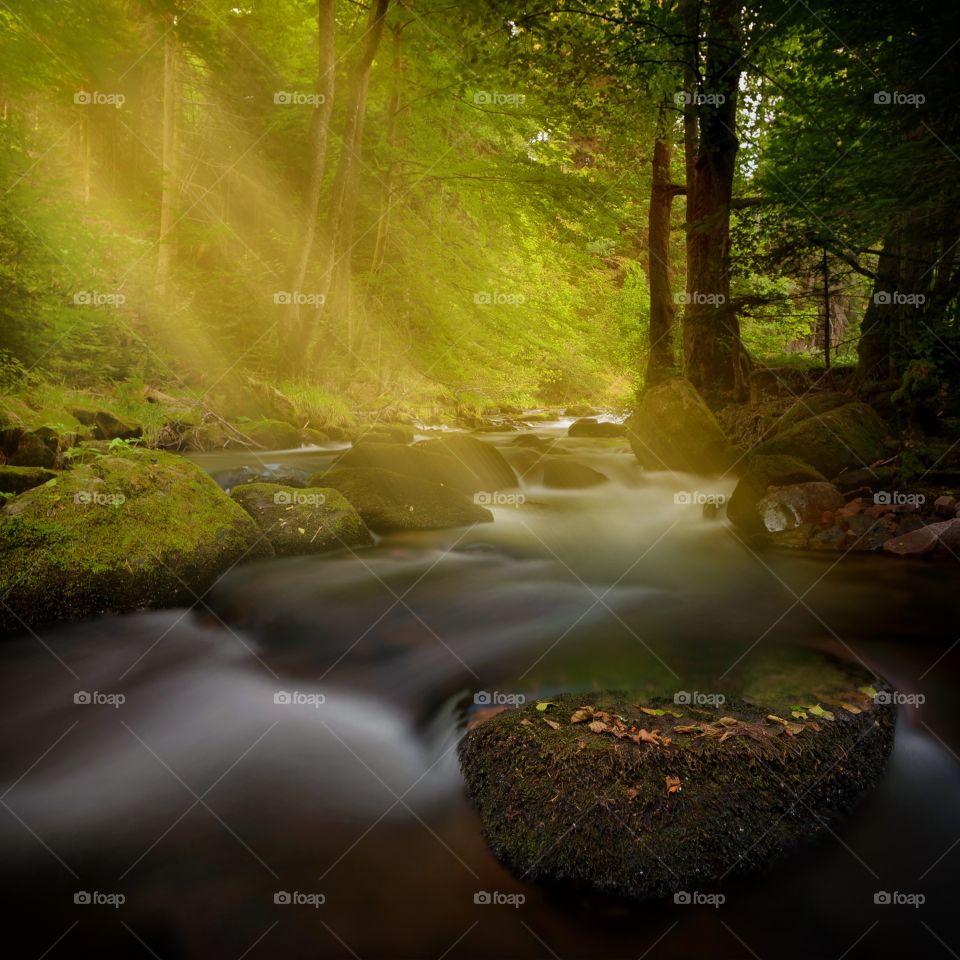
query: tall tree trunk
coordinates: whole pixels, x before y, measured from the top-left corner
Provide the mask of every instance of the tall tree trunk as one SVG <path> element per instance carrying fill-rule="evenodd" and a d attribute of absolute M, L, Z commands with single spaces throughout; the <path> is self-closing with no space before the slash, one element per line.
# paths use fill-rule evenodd
<path fill-rule="evenodd" d="M 328 147 L 330 122 L 334 102 L 335 82 L 335 0 L 318 0 L 317 9 L 318 65 L 316 93 L 322 99 L 314 109 L 310 131 L 310 177 L 303 205 L 289 270 L 289 292 L 292 296 L 284 311 L 282 344 L 284 356 L 280 358 L 284 369 L 302 372 L 302 365 L 307 356 L 308 322 L 302 315 L 299 295 L 303 288 L 315 238 Z"/>
<path fill-rule="evenodd" d="M 367 21 L 361 52 L 351 72 L 343 139 L 330 207 L 331 241 L 328 245 L 325 274 L 327 278 L 325 310 L 341 328 L 345 327 L 348 353 L 352 354 L 354 347 L 354 333 L 351 316 L 350 291 L 353 227 L 360 177 L 365 111 L 371 68 L 382 36 L 389 0 L 375 0 Z"/>
<path fill-rule="evenodd" d="M 684 344 L 687 376 L 702 394 L 715 401 L 730 397 L 741 398 L 746 390 L 739 322 L 730 302 L 730 242 L 729 223 L 736 156 L 739 144 L 735 132 L 737 97 L 741 66 L 740 0 L 711 0 L 706 35 L 706 62 L 703 88 L 695 92 L 699 121 L 699 142 L 694 177 L 688 188 L 687 201 L 690 207 L 691 235 L 688 244 L 689 299 L 684 320 Z"/>
<path fill-rule="evenodd" d="M 175 250 L 175 241 L 173 230 L 175 225 L 178 193 L 176 117 L 177 113 L 177 17 L 176 12 L 163 24 L 164 32 L 163 114 L 162 129 L 162 184 L 158 256 L 156 276 L 157 280 L 157 291 L 160 297 L 165 297 L 168 293 L 171 266 Z"/>
<path fill-rule="evenodd" d="M 382 197 L 382 211 L 377 227 L 377 232 L 372 261 L 372 269 L 375 274 L 382 275 L 392 210 L 393 194 L 397 165 L 392 153 L 397 145 L 397 136 L 398 120 L 401 107 L 401 88 L 403 72 L 403 63 L 401 53 L 401 31 L 406 24 L 399 24 L 392 29 L 393 39 L 393 89 L 389 103 L 386 142 L 391 154 L 386 175 L 384 179 Z"/>
<path fill-rule="evenodd" d="M 693 228 L 694 224 L 691 196 L 692 187 L 696 174 L 696 166 L 699 138 L 696 104 L 692 96 L 699 88 L 700 30 L 700 0 L 683 0 L 681 15 L 683 32 L 686 39 L 684 58 L 684 91 L 687 95 L 683 111 L 685 180 L 687 190 L 685 204 L 685 246 L 687 268 L 685 272 L 685 283 L 686 303 L 690 302 L 692 274 L 689 265 L 692 261 Z"/>
<path fill-rule="evenodd" d="M 673 337 L 675 317 L 670 268 L 670 228 L 672 201 L 674 192 L 670 172 L 672 153 L 672 131 L 665 106 L 660 107 L 652 164 L 652 181 L 648 220 L 648 278 L 650 294 L 649 351 L 645 382 L 645 386 L 649 388 L 677 374 Z"/>

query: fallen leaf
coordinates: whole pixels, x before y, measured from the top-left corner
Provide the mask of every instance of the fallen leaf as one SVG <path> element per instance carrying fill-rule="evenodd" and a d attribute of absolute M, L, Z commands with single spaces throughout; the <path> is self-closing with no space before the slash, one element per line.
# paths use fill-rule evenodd
<path fill-rule="evenodd" d="M 876 690 L 873 686 L 869 685 L 865 685 L 858 688 L 859 692 L 872 699 L 876 698 L 877 694 Z"/>
<path fill-rule="evenodd" d="M 806 720 L 808 716 L 807 712 L 802 709 L 793 709 L 790 715 L 796 719 L 802 719 Z"/>
<path fill-rule="evenodd" d="M 833 721 L 835 718 L 833 713 L 824 709 L 818 704 L 815 705 L 808 708 L 810 713 L 811 714 L 826 720 Z"/>
<path fill-rule="evenodd" d="M 677 733 L 682 733 L 701 732 L 702 728 L 700 724 L 692 724 L 690 725 L 678 725 L 673 728 L 673 731 Z"/>
<path fill-rule="evenodd" d="M 588 729 L 595 733 L 602 733 L 608 730 L 607 725 L 601 721 L 596 720 L 588 724 Z"/>
<path fill-rule="evenodd" d="M 840 705 L 843 709 L 853 714 L 858 714 L 863 713 L 861 709 L 849 703 L 843 702 Z"/>
<path fill-rule="evenodd" d="M 668 795 L 676 793 L 680 791 L 682 787 L 680 778 L 674 776 L 666 775 L 665 780 Z"/>
<path fill-rule="evenodd" d="M 782 718 L 773 714 L 769 714 L 766 718 L 768 720 L 780 724 L 784 726 L 790 726 L 789 722 Z"/>
<path fill-rule="evenodd" d="M 724 716 L 715 721 L 715 725 L 721 725 L 727 727 L 736 725 L 739 721 L 732 717 Z"/>
<path fill-rule="evenodd" d="M 520 725 L 524 725 L 531 726 L 533 725 L 531 720 L 525 718 L 520 721 Z"/>
<path fill-rule="evenodd" d="M 666 710 L 658 708 L 640 707 L 641 712 L 651 716 L 664 716 L 667 712 Z"/>
<path fill-rule="evenodd" d="M 536 710 L 540 712 L 545 712 L 551 707 L 556 707 L 556 704 L 550 701 L 541 701 L 536 704 Z"/>
<path fill-rule="evenodd" d="M 305 528 L 299 527 L 298 526 L 298 531 L 301 535 L 305 535 Z"/>
<path fill-rule="evenodd" d="M 581 723 L 590 720 L 594 715 L 594 711 L 592 707 L 588 706 L 584 706 L 573 712 L 571 716 L 571 723 Z"/>
<path fill-rule="evenodd" d="M 561 729 L 561 725 L 555 721 L 543 717 L 544 722 L 553 729 L 557 730 Z"/>

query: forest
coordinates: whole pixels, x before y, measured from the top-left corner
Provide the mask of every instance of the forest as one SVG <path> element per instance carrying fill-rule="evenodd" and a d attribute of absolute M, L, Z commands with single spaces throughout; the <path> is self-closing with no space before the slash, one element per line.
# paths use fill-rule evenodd
<path fill-rule="evenodd" d="M 954 590 L 960 580 L 960 5 L 942 0 L 151 0 L 0 0 L 0 820 L 11 955 L 28 957 L 742 958 L 952 957 L 960 950 L 952 877 L 960 842 L 960 624 Z"/>

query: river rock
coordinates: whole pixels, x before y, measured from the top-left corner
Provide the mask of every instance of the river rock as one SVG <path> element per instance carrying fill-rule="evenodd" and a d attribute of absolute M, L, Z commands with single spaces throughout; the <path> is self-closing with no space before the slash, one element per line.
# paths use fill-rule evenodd
<path fill-rule="evenodd" d="M 800 398 L 778 420 L 776 426 L 776 432 L 782 432 L 811 417 L 817 416 L 847 404 L 851 402 L 851 397 L 847 394 L 836 392 L 827 392 L 808 395 Z"/>
<path fill-rule="evenodd" d="M 286 422 L 277 420 L 260 420 L 239 424 L 235 428 L 242 437 L 247 438 L 256 445 L 268 450 L 295 449 L 301 446 L 301 430 Z"/>
<path fill-rule="evenodd" d="M 765 529 L 773 534 L 793 529 L 807 523 L 818 523 L 826 513 L 838 510 L 844 506 L 844 499 L 835 486 L 822 481 L 794 484 L 783 487 L 769 494 L 759 502 L 757 509 Z"/>
<path fill-rule="evenodd" d="M 324 487 L 296 487 L 273 483 L 253 483 L 237 486 L 230 495 L 254 520 L 278 556 L 311 554 L 372 544 L 373 538 L 354 506 L 337 490 Z"/>
<path fill-rule="evenodd" d="M 701 473 L 720 472 L 732 466 L 737 456 L 710 409 L 690 382 L 681 378 L 673 378 L 645 392 L 637 408 L 625 425 L 631 448 L 639 461 L 646 469 L 685 471 Z"/>
<path fill-rule="evenodd" d="M 677 706 L 675 697 L 618 691 L 568 693 L 499 714 L 466 734 L 459 748 L 462 772 L 491 850 L 508 868 L 528 881 L 553 881 L 636 898 L 653 898 L 722 881 L 729 874 L 763 869 L 782 851 L 820 833 L 877 782 L 892 745 L 896 707 L 890 704 L 890 687 L 859 668 L 817 657 L 816 664 L 777 673 L 728 698 L 722 706 Z"/>
<path fill-rule="evenodd" d="M 368 442 L 410 444 L 414 439 L 414 429 L 412 425 L 396 423 L 378 423 L 358 428 L 353 437 L 354 442 L 366 441 Z"/>
<path fill-rule="evenodd" d="M 771 455 L 753 454 L 748 457 L 745 468 L 729 501 L 726 510 L 728 519 L 737 527 L 752 536 L 764 535 L 767 531 L 758 506 L 767 493 L 768 487 L 819 481 L 825 480 L 822 474 L 796 457 L 784 455 Z"/>
<path fill-rule="evenodd" d="M 456 436 L 422 442 L 411 447 L 393 443 L 360 442 L 340 457 L 336 465 L 346 468 L 371 468 L 384 470 L 447 486 L 467 495 L 514 488 L 516 484 L 516 477 L 504 458 L 494 446 L 472 437 Z"/>
<path fill-rule="evenodd" d="M 376 468 L 335 468 L 314 476 L 311 484 L 337 489 L 356 509 L 363 520 L 372 530 L 380 532 L 410 529 L 433 529 L 462 526 L 493 521 L 492 513 L 455 489 L 423 479 Z"/>
<path fill-rule="evenodd" d="M 93 438 L 100 440 L 123 439 L 133 439 L 142 437 L 143 433 L 142 426 L 125 417 L 104 409 L 72 408 L 69 413 L 83 425 L 90 427 Z"/>
<path fill-rule="evenodd" d="M 213 480 L 187 459 L 159 451 L 132 450 L 83 464 L 21 494 L 0 510 L 0 594 L 6 602 L 0 608 L 0 628 L 13 629 L 57 619 L 142 608 L 194 603 L 224 571 L 243 560 L 272 555 L 272 549 L 249 516 L 216 486 Z"/>
<path fill-rule="evenodd" d="M 867 467 L 886 456 L 886 426 L 870 405 L 853 402 L 819 415 L 807 418 L 756 447 L 755 452 L 761 454 L 785 454 L 795 456 L 809 463 L 829 479 L 837 478 L 842 472 Z"/>
<path fill-rule="evenodd" d="M 608 479 L 604 474 L 575 460 L 566 457 L 558 458 L 551 457 L 543 460 L 543 483 L 545 487 L 563 489 L 583 489 L 607 483 Z"/>
<path fill-rule="evenodd" d="M 571 425 L 568 430 L 568 436 L 573 437 L 604 438 L 622 437 L 626 435 L 627 429 L 625 424 L 597 420 L 590 418 L 581 418 Z"/>
<path fill-rule="evenodd" d="M 883 548 L 886 553 L 902 557 L 919 557 L 934 553 L 934 551 L 941 552 L 948 556 L 956 556 L 960 551 L 960 518 L 955 518 L 950 520 L 929 524 L 910 532 L 891 539 L 884 543 Z"/>

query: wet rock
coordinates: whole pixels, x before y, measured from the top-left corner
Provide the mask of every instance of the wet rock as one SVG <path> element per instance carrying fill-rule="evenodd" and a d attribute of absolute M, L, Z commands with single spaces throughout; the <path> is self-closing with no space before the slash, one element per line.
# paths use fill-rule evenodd
<path fill-rule="evenodd" d="M 874 492 L 896 488 L 899 480 L 899 469 L 895 467 L 867 467 L 845 472 L 836 477 L 833 482 L 843 493 L 865 487 Z"/>
<path fill-rule="evenodd" d="M 0 593 L 6 600 L 0 611 L 0 628 L 13 629 L 57 619 L 142 608 L 194 603 L 222 573 L 240 561 L 274 553 L 249 516 L 216 486 L 213 480 L 187 459 L 158 451 L 129 450 L 119 455 L 104 456 L 58 475 L 55 481 L 27 490 L 0 510 Z"/>
<path fill-rule="evenodd" d="M 954 496 L 948 495 L 938 497 L 934 502 L 933 509 L 935 514 L 940 517 L 945 518 L 954 518 L 957 513 L 957 500 Z"/>
<path fill-rule="evenodd" d="M 311 472 L 286 465 L 281 465 L 253 468 L 245 466 L 236 469 L 223 471 L 213 474 L 213 478 L 221 488 L 229 492 L 236 487 L 244 484 L 259 483 L 281 484 L 290 487 L 305 488 L 310 485 Z"/>
<path fill-rule="evenodd" d="M 377 468 L 350 468 L 336 467 L 313 476 L 312 485 L 335 488 L 350 502 L 370 529 L 379 532 L 410 529 L 434 529 L 462 526 L 493 521 L 492 513 L 457 490 L 424 479 Z"/>
<path fill-rule="evenodd" d="M 954 556 L 960 551 L 960 518 L 953 519 L 926 525 L 909 533 L 889 539 L 883 546 L 884 551 L 892 555 L 909 558 L 921 557 L 938 552 Z"/>
<path fill-rule="evenodd" d="M 797 400 L 781 417 L 775 427 L 776 432 L 782 432 L 811 417 L 815 417 L 851 402 L 850 395 L 837 392 L 828 392 L 808 395 Z"/>
<path fill-rule="evenodd" d="M 737 527 L 752 536 L 761 535 L 767 532 L 757 504 L 766 496 L 769 487 L 826 480 L 821 473 L 798 458 L 785 455 L 754 455 L 747 457 L 745 468 L 727 506 L 727 518 Z"/>
<path fill-rule="evenodd" d="M 260 420 L 237 425 L 236 429 L 243 437 L 248 439 L 258 446 L 268 450 L 295 449 L 301 446 L 301 430 L 286 422 L 277 420 Z"/>
<path fill-rule="evenodd" d="M 554 695 L 543 711 L 535 703 L 499 714 L 467 733 L 460 747 L 461 769 L 491 850 L 510 870 L 530 881 L 561 881 L 634 898 L 653 898 L 719 881 L 731 873 L 765 869 L 781 852 L 822 833 L 824 825 L 846 812 L 878 781 L 892 745 L 896 708 L 888 702 L 889 686 L 863 670 L 813 655 L 799 665 L 781 665 L 736 691 L 727 690 L 723 707 L 678 707 L 673 697 L 614 691 Z"/>
<path fill-rule="evenodd" d="M 38 467 L 28 467 L 4 465 L 0 467 L 0 493 L 6 493 L 16 495 L 54 479 L 59 475 L 56 471 Z"/>
<path fill-rule="evenodd" d="M 647 391 L 641 399 L 636 410 L 626 422 L 627 436 L 634 454 L 644 467 L 651 470 L 668 470 L 698 472 L 718 472 L 728 469 L 736 460 L 737 452 L 730 444 L 709 408 L 690 382 L 681 378 L 673 378 Z"/>
<path fill-rule="evenodd" d="M 468 493 L 483 491 L 489 492 L 517 487 L 516 476 L 496 446 L 461 434 L 418 443 L 414 448 L 428 454 L 447 458 L 450 462 L 458 465 L 457 476 L 451 476 L 450 484 Z"/>
<path fill-rule="evenodd" d="M 754 452 L 761 454 L 785 454 L 798 457 L 809 463 L 828 478 L 837 477 L 845 471 L 858 470 L 886 457 L 886 427 L 874 410 L 866 404 L 852 403 L 806 419 L 759 445 Z"/>
<path fill-rule="evenodd" d="M 608 479 L 603 473 L 570 458 L 551 458 L 543 460 L 543 482 L 545 487 L 564 489 L 578 489 L 587 488 L 607 483 Z"/>
<path fill-rule="evenodd" d="M 626 424 L 603 421 L 587 418 L 583 418 L 573 423 L 568 430 L 568 436 L 573 437 L 603 438 L 620 437 L 626 436 L 627 431 Z"/>
<path fill-rule="evenodd" d="M 564 409 L 563 414 L 564 417 L 574 417 L 581 418 L 594 416 L 599 412 L 588 404 L 575 404 Z"/>
<path fill-rule="evenodd" d="M 804 524 L 819 522 L 826 513 L 840 509 L 844 504 L 843 498 L 835 486 L 825 482 L 808 482 L 783 487 L 764 497 L 758 505 L 758 511 L 766 530 L 772 533 L 778 533 L 795 528 Z"/>
<path fill-rule="evenodd" d="M 230 496 L 253 518 L 278 557 L 318 553 L 372 544 L 373 538 L 356 510 L 341 493 L 334 489 L 319 487 L 296 487 L 273 483 L 255 483 L 238 486 Z"/>
<path fill-rule="evenodd" d="M 354 442 L 365 442 L 411 444 L 415 435 L 413 426 L 399 423 L 378 423 L 358 428 L 353 437 Z"/>
<path fill-rule="evenodd" d="M 95 409 L 75 408 L 69 411 L 73 417 L 81 423 L 90 427 L 93 438 L 101 440 L 122 439 L 132 439 L 142 437 L 143 433 L 143 427 L 129 419 L 104 409 Z"/>

